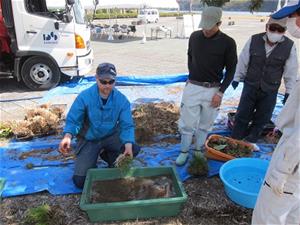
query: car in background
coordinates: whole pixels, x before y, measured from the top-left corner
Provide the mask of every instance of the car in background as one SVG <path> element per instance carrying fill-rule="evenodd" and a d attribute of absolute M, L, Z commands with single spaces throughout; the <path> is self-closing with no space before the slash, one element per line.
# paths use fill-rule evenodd
<path fill-rule="evenodd" d="M 141 10 L 140 10 L 137 18 L 139 19 L 137 20 L 141 20 L 147 23 L 157 23 L 159 20 L 159 11 L 156 9 L 143 9 Z"/>

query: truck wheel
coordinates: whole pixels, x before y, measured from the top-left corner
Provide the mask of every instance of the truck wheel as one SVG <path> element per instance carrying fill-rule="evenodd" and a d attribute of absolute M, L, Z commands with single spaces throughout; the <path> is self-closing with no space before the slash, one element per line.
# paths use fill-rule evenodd
<path fill-rule="evenodd" d="M 42 56 L 35 56 L 26 60 L 22 67 L 21 71 L 21 75 L 24 82 L 27 87 L 33 90 L 47 90 L 51 88 L 56 86 L 59 82 L 61 77 L 61 73 L 59 69 L 54 62 L 47 58 Z"/>

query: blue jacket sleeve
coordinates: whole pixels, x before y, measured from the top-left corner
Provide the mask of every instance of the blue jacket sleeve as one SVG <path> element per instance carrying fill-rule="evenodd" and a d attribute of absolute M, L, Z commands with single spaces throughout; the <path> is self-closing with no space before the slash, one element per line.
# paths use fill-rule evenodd
<path fill-rule="evenodd" d="M 66 124 L 64 130 L 64 134 L 67 133 L 73 134 L 72 135 L 73 137 L 77 135 L 82 127 L 84 121 L 85 111 L 85 103 L 83 98 L 81 94 L 80 96 L 79 94 L 73 103 L 69 112 L 66 119 Z"/>
<path fill-rule="evenodd" d="M 135 142 L 134 131 L 134 124 L 131 111 L 131 107 L 129 102 L 126 98 L 126 102 L 124 103 L 120 113 L 119 123 L 120 125 L 120 139 L 122 144 L 129 143 L 133 143 Z"/>

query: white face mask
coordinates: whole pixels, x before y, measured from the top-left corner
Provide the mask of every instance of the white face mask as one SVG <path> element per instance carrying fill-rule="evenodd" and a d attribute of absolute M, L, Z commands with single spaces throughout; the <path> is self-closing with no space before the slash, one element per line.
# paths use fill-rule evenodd
<path fill-rule="evenodd" d="M 267 31 L 267 36 L 269 41 L 273 43 L 275 43 L 281 40 L 282 39 L 284 34 L 274 33 L 276 32 L 270 32 L 268 29 Z"/>
<path fill-rule="evenodd" d="M 292 17 L 294 18 L 289 18 L 287 22 L 287 29 L 292 36 L 296 38 L 300 38 L 300 28 L 296 23 L 297 17 Z"/>

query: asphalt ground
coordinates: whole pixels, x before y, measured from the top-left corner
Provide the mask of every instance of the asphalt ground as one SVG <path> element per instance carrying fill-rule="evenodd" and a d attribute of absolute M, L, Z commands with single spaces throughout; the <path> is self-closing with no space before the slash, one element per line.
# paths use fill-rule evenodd
<path fill-rule="evenodd" d="M 104 34 L 103 36 L 93 38 L 91 44 L 94 51 L 94 62 L 92 71 L 87 76 L 93 75 L 98 64 L 104 62 L 110 62 L 116 65 L 118 75 L 155 75 L 178 74 L 187 73 L 187 53 L 188 39 L 183 37 L 183 20 L 172 17 L 166 18 L 161 18 L 157 24 L 137 25 L 137 33 L 133 36 L 115 35 L 113 41 L 108 41 L 108 35 Z M 13 79 L 0 79 L 0 117 L 1 121 L 14 120 L 23 119 L 27 108 L 32 108 L 39 104 L 40 98 L 48 91 L 31 91 Z M 221 30 L 230 36 L 234 38 L 237 44 L 238 54 L 241 50 L 246 42 L 253 34 L 265 31 L 265 25 L 267 21 L 267 17 L 248 14 L 244 15 L 224 14 L 222 20 Z M 151 40 L 151 29 L 157 26 L 166 26 L 172 28 L 172 33 L 171 38 L 165 37 L 163 33 L 159 33 L 157 40 L 154 36 Z M 113 19 L 109 20 L 101 20 L 93 21 L 97 24 L 113 24 L 117 23 L 120 25 L 125 24 L 129 25 L 134 19 Z M 53 102 L 56 103 L 67 103 L 70 107 L 75 96 L 66 99 L 62 97 L 61 102 Z M 142 42 L 144 30 L 146 30 L 147 39 L 145 43 Z M 299 39 L 296 43 L 300 50 Z M 228 25 L 233 21 L 235 25 Z"/>

